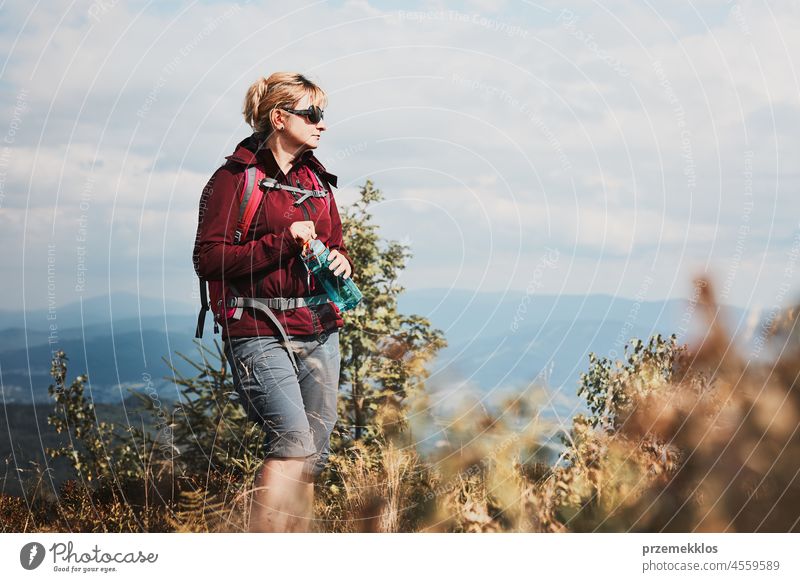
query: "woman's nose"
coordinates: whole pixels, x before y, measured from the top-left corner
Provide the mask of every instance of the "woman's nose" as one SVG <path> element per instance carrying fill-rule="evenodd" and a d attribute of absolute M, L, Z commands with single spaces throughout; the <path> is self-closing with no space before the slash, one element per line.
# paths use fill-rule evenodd
<path fill-rule="evenodd" d="M 327 129 L 325 119 L 321 120 L 317 123 L 316 128 L 321 131 L 325 131 Z"/>

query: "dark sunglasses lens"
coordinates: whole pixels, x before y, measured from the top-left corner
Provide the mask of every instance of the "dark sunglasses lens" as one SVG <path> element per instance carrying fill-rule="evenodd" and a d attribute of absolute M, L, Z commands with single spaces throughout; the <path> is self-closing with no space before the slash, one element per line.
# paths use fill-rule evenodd
<path fill-rule="evenodd" d="M 317 123 L 323 119 L 324 115 L 323 110 L 316 106 L 310 106 L 310 112 L 308 118 L 313 123 Z"/>

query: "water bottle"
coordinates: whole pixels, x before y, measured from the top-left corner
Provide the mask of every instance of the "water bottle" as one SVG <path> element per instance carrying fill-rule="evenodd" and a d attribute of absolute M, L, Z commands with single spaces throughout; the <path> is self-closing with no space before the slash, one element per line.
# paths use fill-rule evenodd
<path fill-rule="evenodd" d="M 330 262 L 328 258 L 330 251 L 319 239 L 312 239 L 304 244 L 301 257 L 307 269 L 324 288 L 330 298 L 342 312 L 355 308 L 364 297 L 351 278 L 345 279 L 341 276 L 336 276 L 333 271 L 328 268 Z"/>

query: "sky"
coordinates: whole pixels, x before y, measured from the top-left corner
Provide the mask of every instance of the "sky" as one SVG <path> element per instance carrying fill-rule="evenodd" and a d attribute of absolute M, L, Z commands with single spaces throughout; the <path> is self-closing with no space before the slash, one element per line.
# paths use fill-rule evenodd
<path fill-rule="evenodd" d="M 210 175 L 250 131 L 241 114 L 243 95 L 254 80 L 278 70 L 303 72 L 327 91 L 326 130 L 316 154 L 340 182 L 335 194 L 340 209 L 356 199 L 359 187 L 370 178 L 385 196 L 372 210 L 384 238 L 405 241 L 413 255 L 400 281 L 407 289 L 442 288 L 558 294 L 606 294 L 650 300 L 691 296 L 693 276 L 707 274 L 724 302 L 749 308 L 770 307 L 797 298 L 800 245 L 800 171 L 800 83 L 795 62 L 800 53 L 800 1 L 727 1 L 445 2 L 331 1 L 305 2 L 33 2 L 0 1 L 0 207 L 0 292 L 6 309 L 42 309 L 119 291 L 189 303 L 198 299 L 191 258 L 200 194 Z"/>

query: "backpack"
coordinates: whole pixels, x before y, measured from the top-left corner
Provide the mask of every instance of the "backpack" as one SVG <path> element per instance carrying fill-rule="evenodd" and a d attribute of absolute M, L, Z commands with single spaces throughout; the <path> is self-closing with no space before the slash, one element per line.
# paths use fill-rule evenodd
<path fill-rule="evenodd" d="M 289 342 L 285 331 L 270 308 L 283 303 L 284 298 L 270 299 L 244 298 L 232 285 L 221 280 L 206 280 L 199 278 L 201 307 L 198 317 L 195 338 L 202 338 L 206 314 L 210 309 L 214 316 L 214 334 L 219 333 L 219 324 L 228 319 L 239 319 L 245 307 L 252 307 L 262 311 L 274 322 L 285 342 Z M 233 244 L 242 244 L 264 196 L 268 189 L 281 189 L 303 194 L 292 203 L 299 206 L 307 197 L 326 197 L 330 188 L 328 180 L 322 177 L 312 168 L 312 173 L 320 190 L 309 190 L 281 184 L 273 179 L 266 178 L 264 172 L 255 165 L 246 167 L 245 178 L 240 195 L 239 217 L 233 240 Z M 297 306 L 314 304 L 316 298 L 327 302 L 327 297 L 309 298 L 296 298 L 295 302 Z M 293 364 L 297 367 L 293 354 L 287 347 Z"/>
<path fill-rule="evenodd" d="M 207 280 L 199 278 L 201 307 L 198 317 L 195 338 L 202 338 L 206 314 L 210 310 L 214 315 L 214 334 L 219 333 L 219 323 L 228 318 L 234 318 L 238 319 L 241 315 L 241 308 L 227 307 L 229 286 L 221 280 Z M 265 192 L 259 185 L 266 176 L 256 165 L 247 167 L 245 174 L 245 180 L 239 197 L 240 199 L 239 218 L 233 241 L 234 244 L 241 244 L 244 237 L 247 233 Z M 231 297 L 236 291 L 230 293 Z"/>

